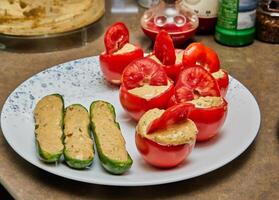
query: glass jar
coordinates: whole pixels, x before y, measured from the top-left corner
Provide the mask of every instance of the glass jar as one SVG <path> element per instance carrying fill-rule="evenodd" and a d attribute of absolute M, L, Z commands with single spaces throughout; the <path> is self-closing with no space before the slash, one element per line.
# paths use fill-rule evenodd
<path fill-rule="evenodd" d="M 157 33 L 161 30 L 165 30 L 169 33 L 173 40 L 175 46 L 179 46 L 185 43 L 189 39 L 194 36 L 195 33 L 198 26 L 198 16 L 190 9 L 184 4 L 182 0 L 160 0 L 159 4 L 148 9 L 143 15 L 141 19 L 141 26 L 144 33 L 153 40 L 155 40 Z"/>
<path fill-rule="evenodd" d="M 257 38 L 262 41 L 266 42 L 275 43 L 279 43 L 279 1 L 271 0 L 264 0 L 260 2 L 259 7 L 257 10 L 256 19 L 256 28 Z"/>

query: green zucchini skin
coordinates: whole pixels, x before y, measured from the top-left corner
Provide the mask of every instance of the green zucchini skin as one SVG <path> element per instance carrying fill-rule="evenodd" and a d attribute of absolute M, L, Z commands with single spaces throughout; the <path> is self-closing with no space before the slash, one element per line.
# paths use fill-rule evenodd
<path fill-rule="evenodd" d="M 77 169 L 84 169 L 92 165 L 93 161 L 94 156 L 93 158 L 92 156 L 92 159 L 82 160 L 76 159 L 69 156 L 68 155 L 66 150 L 64 150 L 64 158 L 67 165 L 72 168 Z"/>
<path fill-rule="evenodd" d="M 94 158 L 94 145 L 92 145 L 93 153 L 92 158 L 88 159 L 80 160 L 82 159 L 77 159 L 73 157 L 71 157 L 68 153 L 65 143 L 65 140 L 66 136 L 64 131 L 64 149 L 63 153 L 66 164 L 70 167 L 76 169 L 83 169 L 88 167 L 92 165 Z M 70 106 L 75 107 L 77 106 L 82 108 L 83 109 L 88 113 L 87 109 L 83 106 L 80 104 L 73 104 L 69 106 L 65 109 L 64 117 L 66 114 L 67 110 Z M 92 139 L 91 137 L 90 130 L 90 124 L 89 122 L 87 129 L 88 136 Z M 89 119 L 89 114 L 88 117 Z M 64 127 L 65 129 L 65 126 Z"/>
<path fill-rule="evenodd" d="M 92 119 L 93 114 L 94 115 L 93 111 L 94 107 L 98 102 L 102 102 L 106 104 L 110 110 L 110 111 L 113 116 L 115 127 L 116 125 L 120 131 L 120 126 L 118 122 L 116 122 L 116 116 L 114 106 L 109 103 L 104 101 L 99 100 L 99 101 L 93 101 L 90 107 L 90 115 L 91 127 L 96 145 L 97 150 L 99 158 L 104 169 L 110 173 L 113 174 L 122 174 L 131 168 L 133 161 L 128 152 L 127 151 L 128 159 L 125 161 L 121 161 L 115 160 L 110 158 L 104 154 L 101 148 L 101 145 L 95 130 L 95 126 L 96 127 Z"/>
<path fill-rule="evenodd" d="M 41 160 L 46 163 L 57 163 L 60 159 L 63 153 L 63 149 L 55 154 L 52 154 L 48 152 L 43 150 L 40 145 L 39 140 L 38 142 L 37 137 L 36 130 L 38 125 L 36 123 L 35 128 L 35 140 L 37 153 L 40 159 Z M 51 94 L 44 97 L 51 96 L 56 96 L 60 98 L 62 102 L 62 107 L 61 111 L 62 119 L 60 122 L 60 125 L 62 133 L 63 133 L 63 126 L 64 110 L 64 101 L 63 97 L 59 94 Z M 63 142 L 63 134 L 62 134 L 61 138 L 61 142 Z"/>
<path fill-rule="evenodd" d="M 43 150 L 42 149 L 38 141 L 36 139 L 36 147 L 38 154 L 38 155 L 40 159 L 41 160 L 46 163 L 57 163 L 60 159 L 61 156 L 63 152 L 63 150 L 58 152 L 57 154 L 51 154 Z"/>

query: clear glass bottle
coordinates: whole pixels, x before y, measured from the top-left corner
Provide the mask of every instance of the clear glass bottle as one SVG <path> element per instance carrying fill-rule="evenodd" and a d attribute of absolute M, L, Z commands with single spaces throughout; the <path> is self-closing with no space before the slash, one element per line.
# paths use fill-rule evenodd
<path fill-rule="evenodd" d="M 145 12 L 141 19 L 141 26 L 144 33 L 153 40 L 155 40 L 157 33 L 161 30 L 165 30 L 169 33 L 172 38 L 174 42 L 175 46 L 179 46 L 184 43 L 189 39 L 194 36 L 197 29 L 199 23 L 198 20 L 198 16 L 190 9 L 184 4 L 182 0 L 160 0 L 160 3 L 157 5 L 152 7 Z"/>

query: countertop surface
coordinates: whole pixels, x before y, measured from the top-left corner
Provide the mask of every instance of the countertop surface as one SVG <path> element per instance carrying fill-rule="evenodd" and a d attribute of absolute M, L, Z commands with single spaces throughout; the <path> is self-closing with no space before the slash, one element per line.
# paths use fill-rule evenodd
<path fill-rule="evenodd" d="M 247 87 L 255 97 L 260 107 L 261 113 L 261 125 L 258 135 L 255 140 L 247 150 L 237 158 L 223 167 L 202 176 L 175 183 L 155 186 L 139 187 L 116 187 L 87 184 L 66 179 L 50 174 L 30 164 L 15 153 L 5 140 L 0 130 L 0 180 L 2 184 L 11 194 L 16 199 L 24 199 L 28 200 L 37 199 L 145 199 L 171 199 L 175 200 L 190 199 L 268 199 L 272 200 L 279 199 L 279 91 L 278 83 L 279 79 L 279 46 L 256 41 L 251 45 L 239 48 L 226 47 L 215 42 L 212 35 L 207 36 L 197 36 L 195 40 L 200 41 L 216 50 L 220 56 L 222 67 Z M 103 34 L 106 27 L 116 21 L 124 21 L 129 28 L 132 42 L 140 44 L 147 52 L 152 48 L 152 43 L 140 30 L 139 22 L 143 9 L 138 7 L 135 1 L 119 1 L 106 1 L 106 15 L 93 26 L 88 34 L 88 41 L 86 45 L 78 47 L 61 49 L 60 46 L 45 44 L 58 51 L 44 52 L 39 48 L 35 51 L 24 52 L 24 47 L 19 51 L 12 50 L 6 51 L 0 51 L 0 107 L 2 107 L 9 94 L 22 82 L 33 75 L 51 66 L 75 59 L 100 54 L 103 50 Z"/>

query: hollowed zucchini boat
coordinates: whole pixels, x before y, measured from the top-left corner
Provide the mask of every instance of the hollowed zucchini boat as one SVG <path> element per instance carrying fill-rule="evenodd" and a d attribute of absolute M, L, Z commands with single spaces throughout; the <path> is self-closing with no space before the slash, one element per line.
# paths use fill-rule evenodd
<path fill-rule="evenodd" d="M 97 150 L 101 163 L 105 170 L 113 174 L 121 174 L 128 170 L 131 166 L 133 162 L 130 156 L 126 150 L 125 141 L 121 133 L 120 127 L 118 122 L 116 122 L 116 118 L 115 111 L 114 107 L 109 103 L 104 101 L 94 101 L 90 107 L 90 113 L 91 127 L 93 132 L 94 138 L 96 144 Z"/>
<path fill-rule="evenodd" d="M 63 124 L 64 102 L 62 96 L 58 94 L 53 94 L 44 97 L 38 102 L 34 110 L 35 128 L 35 140 L 38 154 L 41 160 L 48 163 L 58 162 L 63 152 L 64 147 L 62 142 L 63 136 Z"/>
<path fill-rule="evenodd" d="M 64 157 L 67 164 L 68 165 L 73 168 L 80 169 L 86 168 L 92 164 L 94 157 L 94 152 L 93 141 L 90 135 L 90 123 L 89 116 L 88 112 L 86 108 L 79 104 L 74 104 L 67 107 L 65 111 L 64 122 L 64 146 L 65 144 L 64 153 Z"/>

